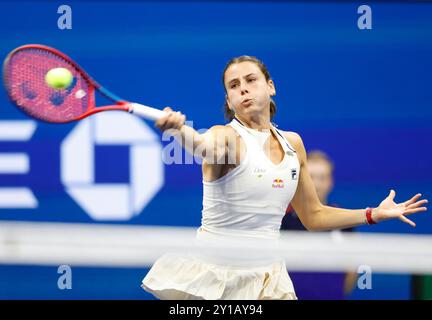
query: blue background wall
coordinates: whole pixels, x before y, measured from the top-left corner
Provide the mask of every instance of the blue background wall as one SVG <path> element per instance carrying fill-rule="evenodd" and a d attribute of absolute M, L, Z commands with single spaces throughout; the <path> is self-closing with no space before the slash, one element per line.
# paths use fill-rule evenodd
<path fill-rule="evenodd" d="M 326 151 L 336 163 L 335 177 L 336 185 L 331 199 L 346 208 L 361 208 L 378 205 L 393 187 L 400 202 L 421 191 L 430 200 L 432 193 L 432 142 L 430 75 L 432 71 L 432 3 L 369 3 L 373 13 L 373 30 L 358 30 L 357 23 L 359 2 L 342 3 L 300 2 L 175 2 L 149 2 L 145 1 L 119 2 L 16 2 L 0 1 L 0 56 L 4 58 L 15 47 L 29 43 L 41 43 L 57 48 L 72 57 L 94 78 L 107 88 L 127 99 L 161 108 L 168 105 L 185 113 L 197 129 L 224 123 L 222 108 L 224 93 L 221 83 L 221 72 L 229 58 L 245 54 L 257 56 L 265 62 L 276 84 L 278 110 L 274 121 L 283 129 L 298 132 L 302 137 L 307 150 L 318 148 Z M 66 193 L 60 179 L 60 144 L 76 124 L 58 125 L 39 123 L 31 141 L 24 143 L 0 141 L 0 152 L 28 152 L 32 167 L 27 175 L 0 175 L 0 186 L 25 186 L 31 188 L 40 203 L 37 209 L 0 209 L 0 220 L 58 221 L 96 223 Z M 74 268 L 74 289 L 66 292 L 57 289 L 57 267 L 4 266 L 0 267 L 0 298 L 151 298 L 138 287 L 147 270 L 99 268 Z M 153 225 L 199 226 L 202 195 L 200 166 L 196 165 L 165 165 L 165 185 L 137 218 L 117 223 Z M 106 182 L 129 182 L 127 149 L 106 147 L 96 152 L 96 180 Z M 355 290 L 352 299 L 410 298 L 410 275 L 384 275 L 374 274 L 374 290 Z M 432 233 L 432 221 L 428 212 L 412 218 L 418 226 L 414 229 L 398 221 L 387 222 L 377 226 L 357 228 L 362 232 Z M 28 119 L 10 104 L 3 89 L 0 93 L 0 120 L 22 120 Z M 57 7 L 69 3 L 73 12 L 73 30 L 57 29 Z M 114 162 L 122 164 L 117 170 L 111 170 Z"/>

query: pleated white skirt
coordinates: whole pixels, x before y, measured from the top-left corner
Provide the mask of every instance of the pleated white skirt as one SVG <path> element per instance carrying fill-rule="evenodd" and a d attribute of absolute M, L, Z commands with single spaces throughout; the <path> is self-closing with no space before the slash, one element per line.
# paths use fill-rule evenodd
<path fill-rule="evenodd" d="M 142 281 L 142 288 L 160 299 L 167 300 L 194 300 L 198 299 L 213 300 L 257 300 L 270 299 L 293 300 L 297 299 L 293 285 L 286 268 L 285 262 L 281 260 L 273 261 L 259 266 L 254 264 L 246 265 L 236 265 L 219 261 L 215 262 L 204 257 L 190 254 L 178 254 L 168 253 L 159 258 Z"/>

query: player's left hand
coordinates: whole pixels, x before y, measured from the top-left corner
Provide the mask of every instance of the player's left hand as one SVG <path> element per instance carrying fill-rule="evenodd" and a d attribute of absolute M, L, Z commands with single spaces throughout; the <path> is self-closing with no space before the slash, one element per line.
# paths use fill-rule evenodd
<path fill-rule="evenodd" d="M 415 228 L 416 224 L 405 216 L 415 213 L 426 211 L 428 209 L 424 205 L 428 203 L 428 200 L 424 199 L 420 200 L 418 199 L 423 195 L 417 194 L 410 199 L 404 202 L 400 203 L 394 203 L 395 191 L 391 190 L 389 195 L 382 201 L 378 207 L 372 210 L 372 219 L 377 223 L 381 221 L 390 219 L 397 218 Z"/>

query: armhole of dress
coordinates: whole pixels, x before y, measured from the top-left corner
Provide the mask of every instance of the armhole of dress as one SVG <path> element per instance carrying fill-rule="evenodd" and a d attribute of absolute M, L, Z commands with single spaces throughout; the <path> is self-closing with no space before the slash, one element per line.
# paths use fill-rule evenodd
<path fill-rule="evenodd" d="M 289 149 L 295 153 L 297 153 L 295 149 L 292 146 L 286 137 L 275 127 L 274 128 L 276 132 L 282 139 L 286 144 L 286 145 Z"/>
<path fill-rule="evenodd" d="M 281 133 L 280 133 L 278 129 L 274 127 L 275 130 L 282 139 L 286 142 L 286 148 L 287 146 L 290 150 L 294 152 L 297 165 L 298 165 L 298 175 L 300 175 L 301 165 L 300 166 L 300 161 L 299 159 L 296 151 L 289 142 L 287 138 Z"/>

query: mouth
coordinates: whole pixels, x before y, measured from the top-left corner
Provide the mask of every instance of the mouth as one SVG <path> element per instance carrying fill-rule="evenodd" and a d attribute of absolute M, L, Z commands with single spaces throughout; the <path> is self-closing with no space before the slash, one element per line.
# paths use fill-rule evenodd
<path fill-rule="evenodd" d="M 253 101 L 252 99 L 248 98 L 243 100 L 242 99 L 241 105 L 250 105 Z"/>

